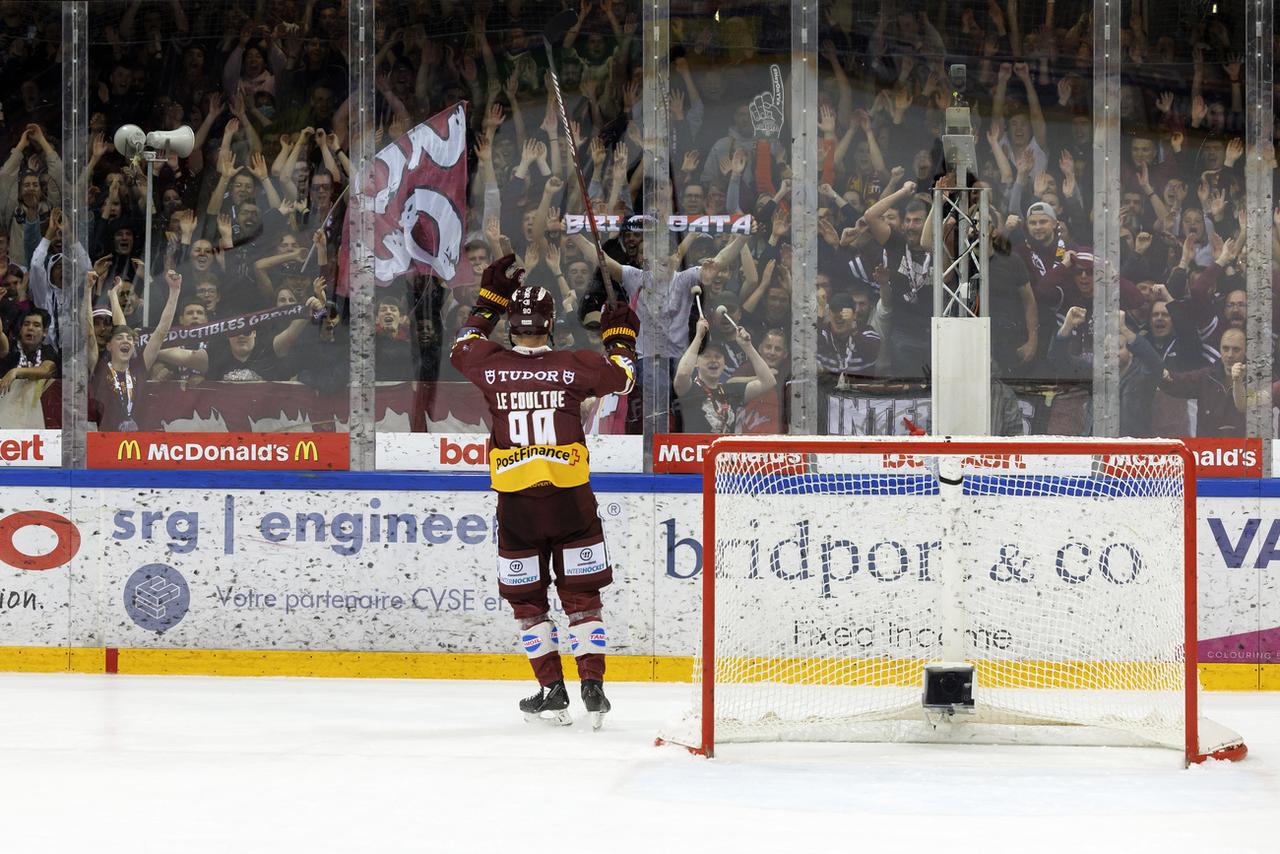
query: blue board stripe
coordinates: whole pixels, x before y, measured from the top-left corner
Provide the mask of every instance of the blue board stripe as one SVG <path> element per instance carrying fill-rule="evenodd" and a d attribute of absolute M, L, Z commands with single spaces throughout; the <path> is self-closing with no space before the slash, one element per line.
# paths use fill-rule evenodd
<path fill-rule="evenodd" d="M 206 489 L 323 490 L 488 491 L 489 475 L 480 473 L 355 472 L 176 471 L 168 470 L 73 470 L 26 468 L 0 468 L 0 487 Z M 598 492 L 625 493 L 701 493 L 700 475 L 596 474 L 592 475 L 592 485 Z M 1246 498 L 1280 497 L 1280 478 L 1264 479 L 1200 479 L 1196 485 L 1199 497 Z M 857 491 L 869 489 L 873 478 L 883 490 L 887 476 L 863 476 L 850 476 L 818 491 L 849 493 L 857 477 Z M 800 485 L 798 476 L 781 478 L 770 491 L 776 494 L 794 491 Z M 912 484 L 911 491 L 920 492 L 921 484 Z M 807 491 L 815 491 L 811 483 Z"/>
<path fill-rule="evenodd" d="M 75 470 L 24 468 L 2 468 L 0 472 L 0 486 L 23 487 L 158 489 L 350 490 L 387 491 L 489 491 L 490 483 L 488 473 L 348 472 L 189 471 L 157 470 Z M 600 474 L 592 474 L 592 485 L 597 492 L 628 493 L 696 493 L 701 491 L 701 477 L 695 475 Z"/>

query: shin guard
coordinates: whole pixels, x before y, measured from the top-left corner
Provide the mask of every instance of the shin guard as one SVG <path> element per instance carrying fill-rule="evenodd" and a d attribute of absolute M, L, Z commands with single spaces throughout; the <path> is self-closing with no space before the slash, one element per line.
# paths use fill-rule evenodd
<path fill-rule="evenodd" d="M 531 666 L 540 685 L 547 685 L 563 678 L 562 667 L 559 652 L 558 630 L 554 622 L 545 618 L 532 625 L 526 625 L 527 621 L 521 621 L 520 642 L 530 661 Z"/>
<path fill-rule="evenodd" d="M 570 614 L 569 641 L 570 650 L 575 657 L 580 679 L 603 679 L 605 665 L 604 660 L 607 649 L 607 632 L 599 612 Z"/>

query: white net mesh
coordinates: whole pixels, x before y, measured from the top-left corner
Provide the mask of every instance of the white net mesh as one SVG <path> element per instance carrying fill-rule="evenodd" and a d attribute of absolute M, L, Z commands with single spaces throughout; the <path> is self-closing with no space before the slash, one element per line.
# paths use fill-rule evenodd
<path fill-rule="evenodd" d="M 1135 741 L 1181 748 L 1185 744 L 1184 469 L 1181 457 L 1168 451 L 1121 458 L 1076 439 L 1062 453 L 1030 458 L 998 440 L 981 440 L 990 453 L 919 458 L 902 440 L 855 453 L 833 442 L 829 453 L 786 453 L 786 439 L 771 439 L 756 452 L 721 453 L 714 464 L 714 741 L 911 740 L 937 733 L 922 709 L 923 668 L 927 662 L 966 661 L 975 665 L 976 714 L 955 717 L 941 728 L 953 735 L 990 726 L 1070 724 L 1105 728 L 1118 742 Z M 695 692 L 704 675 L 701 658 L 695 669 Z M 1015 733 L 994 740 L 1020 740 Z"/>

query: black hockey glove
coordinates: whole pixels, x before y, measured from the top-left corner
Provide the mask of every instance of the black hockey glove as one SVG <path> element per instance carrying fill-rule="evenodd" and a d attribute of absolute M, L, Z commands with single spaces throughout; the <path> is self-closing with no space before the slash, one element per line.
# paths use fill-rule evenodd
<path fill-rule="evenodd" d="M 602 342 L 606 350 L 612 347 L 619 346 L 631 350 L 635 350 L 640 323 L 638 316 L 628 303 L 620 301 L 604 307 L 601 318 Z"/>
<path fill-rule="evenodd" d="M 521 285 L 525 270 L 513 269 L 515 258 L 514 254 L 508 254 L 488 266 L 482 275 L 480 292 L 476 304 L 476 310 L 478 314 L 485 311 L 499 315 L 507 310 L 512 293 Z"/>

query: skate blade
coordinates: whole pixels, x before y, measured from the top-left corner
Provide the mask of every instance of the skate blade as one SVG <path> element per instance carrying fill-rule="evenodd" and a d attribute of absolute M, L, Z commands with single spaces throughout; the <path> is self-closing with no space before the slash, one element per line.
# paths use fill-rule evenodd
<path fill-rule="evenodd" d="M 524 713 L 525 722 L 532 723 L 536 722 L 556 726 L 567 726 L 572 725 L 573 721 L 567 709 L 553 712 L 547 712 L 546 714 L 530 713 Z"/>
<path fill-rule="evenodd" d="M 589 712 L 591 724 L 593 731 L 597 731 L 601 729 L 605 712 L 599 711 Z"/>

